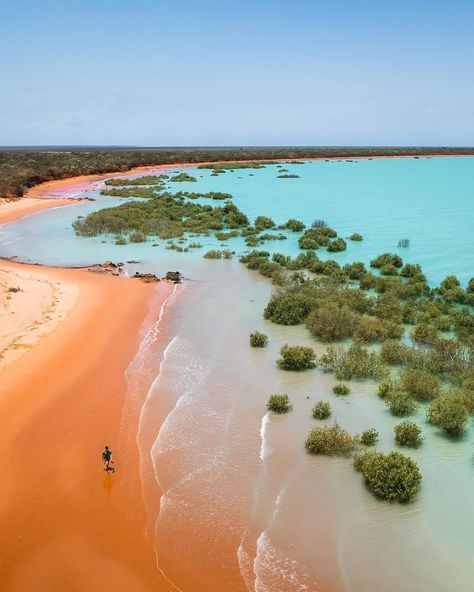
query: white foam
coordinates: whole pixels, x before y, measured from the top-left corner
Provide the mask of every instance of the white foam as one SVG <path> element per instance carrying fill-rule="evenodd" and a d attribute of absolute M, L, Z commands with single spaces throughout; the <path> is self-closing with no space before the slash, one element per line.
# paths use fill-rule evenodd
<path fill-rule="evenodd" d="M 293 559 L 282 550 L 273 545 L 265 531 L 262 532 L 257 540 L 256 549 L 256 555 L 254 561 L 254 569 L 255 579 L 254 592 L 313 592 L 317 589 L 314 582 L 311 582 L 308 574 L 297 561 Z"/>
<path fill-rule="evenodd" d="M 267 441 L 267 428 L 270 420 L 269 411 L 263 417 L 261 422 L 260 433 L 261 440 L 260 455 L 260 460 L 263 461 L 271 452 L 271 450 L 268 446 Z"/>

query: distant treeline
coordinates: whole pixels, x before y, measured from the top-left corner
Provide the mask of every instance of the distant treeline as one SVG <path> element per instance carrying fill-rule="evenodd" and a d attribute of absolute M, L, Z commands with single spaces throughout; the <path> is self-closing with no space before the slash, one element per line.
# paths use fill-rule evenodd
<path fill-rule="evenodd" d="M 387 156 L 452 154 L 467 155 L 474 155 L 474 148 L 376 147 L 249 147 L 233 148 L 207 148 L 105 149 L 81 149 L 67 150 L 59 148 L 49 149 L 6 149 L 0 152 L 0 198 L 21 197 L 29 187 L 47 181 L 87 174 L 99 174 L 126 171 L 136 166 L 166 164 L 228 161 L 284 159 L 301 159 L 317 157 L 326 158 L 338 158 Z"/>

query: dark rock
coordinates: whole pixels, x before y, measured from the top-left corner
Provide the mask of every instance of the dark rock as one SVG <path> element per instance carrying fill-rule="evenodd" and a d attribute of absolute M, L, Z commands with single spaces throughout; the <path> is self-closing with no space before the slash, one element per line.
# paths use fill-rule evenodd
<path fill-rule="evenodd" d="M 139 279 L 144 282 L 147 283 L 156 283 L 162 281 L 155 274 L 147 273 L 143 273 L 137 272 L 131 277 L 134 279 Z"/>
<path fill-rule="evenodd" d="M 175 272 L 168 271 L 166 274 L 164 279 L 171 281 L 175 283 L 181 283 L 182 279 L 182 276 L 179 271 L 175 271 Z"/>

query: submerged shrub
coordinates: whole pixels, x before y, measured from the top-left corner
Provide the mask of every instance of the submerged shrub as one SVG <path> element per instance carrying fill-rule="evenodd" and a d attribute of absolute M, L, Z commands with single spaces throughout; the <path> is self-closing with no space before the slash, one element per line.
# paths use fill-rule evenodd
<path fill-rule="evenodd" d="M 320 357 L 319 362 L 324 371 L 334 372 L 336 379 L 343 380 L 370 378 L 379 379 L 386 375 L 387 369 L 381 362 L 381 360 L 375 352 L 370 352 L 359 344 L 355 343 L 346 350 L 342 348 L 328 347 L 325 353 Z"/>
<path fill-rule="evenodd" d="M 332 241 L 328 244 L 327 249 L 330 252 L 341 252 L 345 250 L 347 246 L 345 241 L 341 238 L 336 238 L 336 239 Z"/>
<path fill-rule="evenodd" d="M 385 404 L 389 407 L 391 414 L 398 417 L 402 417 L 410 415 L 415 411 L 417 406 L 415 401 L 408 395 L 402 391 L 396 390 L 388 395 L 385 399 Z"/>
<path fill-rule="evenodd" d="M 397 340 L 392 339 L 388 339 L 383 342 L 380 351 L 380 356 L 383 361 L 388 364 L 393 365 L 403 364 L 407 362 L 411 349 L 409 347 Z"/>
<path fill-rule="evenodd" d="M 298 232 L 304 230 L 306 225 L 302 222 L 296 219 L 289 219 L 286 223 L 280 226 L 281 229 L 286 229 L 290 230 L 294 232 Z"/>
<path fill-rule="evenodd" d="M 445 395 L 433 401 L 428 407 L 426 413 L 427 421 L 442 428 L 449 436 L 458 437 L 464 433 L 466 423 L 468 419 L 468 411 L 464 405 L 453 397 L 449 395 Z"/>
<path fill-rule="evenodd" d="M 258 347 L 260 348 L 265 347 L 268 343 L 268 336 L 258 331 L 255 331 L 250 334 L 249 338 L 251 347 Z"/>
<path fill-rule="evenodd" d="M 337 424 L 329 426 L 313 428 L 309 433 L 305 443 L 306 450 L 313 454 L 322 454 L 330 456 L 337 455 L 342 456 L 349 455 L 355 449 L 357 442 L 356 438 L 352 436 L 345 430 Z"/>
<path fill-rule="evenodd" d="M 422 444 L 423 439 L 421 430 L 417 424 L 411 421 L 405 420 L 399 424 L 394 427 L 395 437 L 396 442 L 402 446 L 417 448 Z"/>
<path fill-rule="evenodd" d="M 272 394 L 267 402 L 267 406 L 268 410 L 278 413 L 285 413 L 289 412 L 292 408 L 289 398 L 287 394 Z"/>
<path fill-rule="evenodd" d="M 379 435 L 377 430 L 374 428 L 370 428 L 362 432 L 360 439 L 361 444 L 365 446 L 371 446 L 375 445 L 378 440 Z"/>
<path fill-rule="evenodd" d="M 278 366 L 282 369 L 287 370 L 301 370 L 314 368 L 316 365 L 316 356 L 314 351 L 311 347 L 299 346 L 291 346 L 286 344 L 282 347 L 280 352 L 281 356 L 277 361 Z"/>
<path fill-rule="evenodd" d="M 361 241 L 363 240 L 363 236 L 361 234 L 357 233 L 353 233 L 349 238 L 349 240 L 356 241 Z"/>
<path fill-rule="evenodd" d="M 276 295 L 271 298 L 264 311 L 264 318 L 271 320 L 275 323 L 285 325 L 295 325 L 303 322 L 310 312 L 313 305 L 313 301 L 310 296 L 302 293 L 290 293 L 282 295 Z"/>
<path fill-rule="evenodd" d="M 392 501 L 407 502 L 414 498 L 420 488 L 422 476 L 416 463 L 410 458 L 398 452 L 392 452 L 387 455 L 380 452 L 371 451 L 355 456 L 354 468 L 361 473 L 368 488 L 378 498 Z"/>
<path fill-rule="evenodd" d="M 383 253 L 370 261 L 370 266 L 374 268 L 381 268 L 385 265 L 392 265 L 397 268 L 401 268 L 403 264 L 403 261 L 401 257 L 395 254 L 387 253 Z"/>
<path fill-rule="evenodd" d="M 270 218 L 266 216 L 257 216 L 254 223 L 255 228 L 260 231 L 261 230 L 275 227 L 275 222 Z"/>
<path fill-rule="evenodd" d="M 333 387 L 333 393 L 337 395 L 342 395 L 344 396 L 349 394 L 350 393 L 350 389 L 348 385 L 343 383 L 336 383 Z"/>
<path fill-rule="evenodd" d="M 406 368 L 401 375 L 401 385 L 404 391 L 418 401 L 429 401 L 439 396 L 441 392 L 441 381 L 434 375 L 424 371 L 412 368 Z"/>
<path fill-rule="evenodd" d="M 317 419 L 321 419 L 321 420 L 329 418 L 331 414 L 331 408 L 329 402 L 325 401 L 319 401 L 314 404 L 312 411 L 313 418 Z"/>
<path fill-rule="evenodd" d="M 115 241 L 115 245 L 117 245 L 122 246 L 127 244 L 127 241 L 125 237 L 117 237 Z"/>
<path fill-rule="evenodd" d="M 310 312 L 306 319 L 306 325 L 313 335 L 317 336 L 323 341 L 337 341 L 351 336 L 359 316 L 346 306 L 340 307 L 335 303 L 328 303 Z"/>
<path fill-rule="evenodd" d="M 129 236 L 129 241 L 133 243 L 139 243 L 146 242 L 147 238 L 145 234 L 143 232 L 137 231 L 133 231 Z"/>

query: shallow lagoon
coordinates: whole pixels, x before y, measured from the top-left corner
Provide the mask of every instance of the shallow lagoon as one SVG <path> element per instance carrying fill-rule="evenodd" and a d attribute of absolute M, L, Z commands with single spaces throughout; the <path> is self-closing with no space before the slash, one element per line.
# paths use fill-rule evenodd
<path fill-rule="evenodd" d="M 311 458 L 302 447 L 307 432 L 315 423 L 309 410 L 316 399 L 330 400 L 334 418 L 353 433 L 374 425 L 380 432 L 380 450 L 394 450 L 393 427 L 397 422 L 376 395 L 374 382 L 353 382 L 350 396 L 337 398 L 331 393 L 334 377 L 315 371 L 296 373 L 279 371 L 274 362 L 284 342 L 308 344 L 323 350 L 302 327 L 282 327 L 263 321 L 262 310 L 272 290 L 270 282 L 235 261 L 203 261 L 202 252 L 217 245 L 213 238 L 198 239 L 204 249 L 182 254 L 146 243 L 117 247 L 111 238 L 76 238 L 70 226 L 76 216 L 122 200 L 98 197 L 98 201 L 43 212 L 0 228 L 0 254 L 47 263 L 78 265 L 105 260 L 141 260 L 128 268 L 160 272 L 179 268 L 190 280 L 176 299 L 167 321 L 172 339 L 160 364 L 162 373 L 148 394 L 138 439 L 143 458 L 154 461 L 151 474 L 165 493 L 156 523 L 157 559 L 171 580 L 185 590 L 187 583 L 180 580 L 180 562 L 196 567 L 195 573 L 214 574 L 212 581 L 202 580 L 203 590 L 222 590 L 238 581 L 259 592 L 331 590 L 373 592 L 471 590 L 474 568 L 471 560 L 474 537 L 474 470 L 471 423 L 461 443 L 447 440 L 435 427 L 425 425 L 422 408 L 415 418 L 426 436 L 422 447 L 409 453 L 419 464 L 425 479 L 417 501 L 404 507 L 377 501 L 366 490 L 348 459 Z M 307 223 L 322 217 L 344 237 L 356 231 L 365 235 L 362 243 L 349 243 L 347 252 L 340 254 L 317 253 L 340 261 L 367 260 L 384 250 L 398 252 L 408 261 L 420 263 L 432 284 L 454 272 L 464 284 L 474 273 L 472 222 L 474 218 L 474 158 L 386 159 L 334 162 L 315 161 L 284 166 L 301 178 L 278 179 L 275 164 L 261 170 L 238 170 L 211 178 L 209 170 L 186 169 L 199 178 L 197 183 L 181 183 L 172 190 L 229 191 L 238 206 L 252 218 L 263 213 L 280 223 L 293 216 Z M 265 403 L 271 392 L 287 392 L 294 403 L 294 411 L 285 417 L 266 415 Z M 270 335 L 269 347 L 260 352 L 248 348 L 248 334 L 256 328 Z M 265 249 L 297 254 L 296 234 L 288 233 L 289 240 L 265 243 Z M 395 246 L 400 238 L 410 238 L 411 248 L 398 250 Z M 239 252 L 247 249 L 240 239 L 226 243 Z"/>

